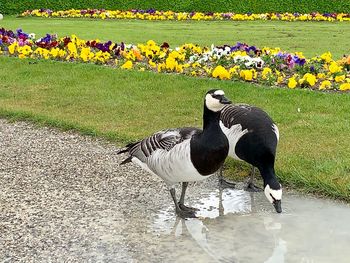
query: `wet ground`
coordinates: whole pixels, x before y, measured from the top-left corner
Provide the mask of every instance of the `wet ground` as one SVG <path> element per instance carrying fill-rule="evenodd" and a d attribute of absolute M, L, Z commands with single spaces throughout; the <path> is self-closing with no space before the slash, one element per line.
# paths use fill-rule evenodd
<path fill-rule="evenodd" d="M 10 123 L 0 119 L 0 262 L 241 262 L 304 262 L 349 262 L 350 254 L 350 205 L 327 200 L 285 193 L 283 200 L 283 214 L 277 214 L 261 192 L 253 194 L 241 190 L 217 189 L 217 178 L 213 177 L 200 183 L 191 184 L 188 189 L 187 203 L 200 209 L 197 219 L 182 220 L 175 217 L 170 195 L 161 180 L 145 173 L 132 165 L 118 166 L 123 157 L 116 155 L 117 147 L 102 141 L 68 132 L 64 133 L 47 128 L 38 128 L 26 123 Z"/>

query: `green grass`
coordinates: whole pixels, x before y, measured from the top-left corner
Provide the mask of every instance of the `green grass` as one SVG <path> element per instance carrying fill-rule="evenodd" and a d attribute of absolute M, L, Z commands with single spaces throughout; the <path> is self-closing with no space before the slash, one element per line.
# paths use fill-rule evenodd
<path fill-rule="evenodd" d="M 27 60 L 12 58 L 0 57 L 2 68 L 0 75 L 2 80 L 0 88 L 0 115 L 16 119 L 27 119 L 66 129 L 77 129 L 86 134 L 102 136 L 120 143 L 144 137 L 158 130 L 169 127 L 200 126 L 201 122 L 203 94 L 210 88 L 222 88 L 234 102 L 243 102 L 256 105 L 265 109 L 279 125 L 281 133 L 281 141 L 279 146 L 276 167 L 278 175 L 285 184 L 311 192 L 321 193 L 349 200 L 350 174 L 349 155 L 350 143 L 348 139 L 349 125 L 347 121 L 350 94 L 327 94 L 302 90 L 293 90 L 258 87 L 244 83 L 206 79 L 199 79 L 183 76 L 119 70 L 95 65 L 41 61 L 36 64 L 29 64 Z M 233 162 L 229 162 L 229 173 L 234 173 Z"/>
<path fill-rule="evenodd" d="M 171 127 L 192 126 L 201 126 L 203 94 L 211 88 L 222 88 L 234 102 L 242 102 L 251 104 L 264 108 L 278 124 L 281 135 L 276 164 L 276 171 L 283 184 L 300 190 L 322 194 L 350 201 L 350 167 L 349 112 L 350 94 L 329 94 L 304 90 L 294 90 L 260 87 L 246 83 L 172 75 L 120 70 L 97 65 L 43 61 L 32 63 L 28 60 L 21 60 L 16 58 L 0 57 L 0 116 L 16 120 L 20 119 L 31 120 L 41 124 L 68 129 L 76 129 L 85 134 L 102 136 L 119 144 L 144 137 L 158 130 Z M 3 21 L 0 25 L 9 28 L 22 27 L 25 31 L 42 32 L 75 33 L 84 38 L 95 38 L 121 40 L 134 43 L 157 37 L 176 44 L 199 41 L 203 44 L 218 43 L 233 35 L 236 39 L 231 41 L 243 40 L 228 29 L 222 31 L 218 29 L 234 26 L 224 22 L 221 27 L 219 23 L 181 23 L 178 30 L 176 22 L 107 21 L 18 19 L 11 18 Z M 293 25 L 297 27 L 298 23 L 272 23 L 250 22 L 237 24 L 248 29 L 254 27 L 254 31 L 244 33 L 247 37 L 254 38 L 254 34 L 261 34 L 261 41 L 265 41 L 267 46 L 274 46 L 274 39 L 263 36 L 257 27 L 264 29 L 264 25 L 277 27 L 279 32 L 286 26 Z M 247 174 L 248 167 L 229 160 L 227 175 Z M 299 23 L 312 31 L 317 31 L 318 27 L 326 25 L 340 29 L 346 24 Z M 343 37 L 327 49 L 336 54 L 340 54 L 347 37 Z M 305 45 L 303 51 L 310 54 L 316 51 L 311 47 Z M 305 42 L 294 39 L 296 45 L 304 45 Z M 284 40 L 283 48 L 288 49 L 289 41 Z M 317 43 L 324 40 L 315 37 L 313 41 Z M 127 25 L 132 26 L 133 30 L 126 30 Z M 193 35 L 181 36 L 191 31 Z M 214 28 L 220 32 L 213 33 Z"/>
<path fill-rule="evenodd" d="M 38 37 L 43 36 L 47 33 L 56 33 L 60 36 L 75 34 L 84 39 L 100 38 L 102 40 L 111 40 L 119 42 L 123 41 L 126 43 L 142 43 L 152 38 L 159 43 L 166 41 L 173 47 L 190 42 L 202 45 L 211 45 L 234 44 L 238 41 L 243 42 L 260 47 L 280 47 L 284 50 L 291 51 L 301 51 L 308 56 L 313 56 L 318 55 L 331 50 L 335 58 L 339 58 L 344 54 L 349 54 L 348 38 L 350 39 L 349 22 L 337 22 L 333 23 L 321 22 L 294 22 L 272 21 L 248 21 L 244 22 L 224 21 L 211 21 L 207 22 L 199 21 L 155 21 L 125 20 L 106 20 L 43 18 L 16 18 L 13 16 L 6 16 L 4 20 L 0 21 L 0 26 L 9 29 L 13 29 L 21 28 L 26 32 L 32 32 L 36 33 Z"/>

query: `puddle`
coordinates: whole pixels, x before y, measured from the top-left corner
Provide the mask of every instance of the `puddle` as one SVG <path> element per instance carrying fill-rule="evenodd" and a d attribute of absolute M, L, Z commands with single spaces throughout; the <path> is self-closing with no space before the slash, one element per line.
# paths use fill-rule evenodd
<path fill-rule="evenodd" d="M 349 262 L 350 252 L 348 248 L 350 244 L 350 209 L 349 205 L 331 201 L 288 194 L 283 197 L 283 214 L 276 214 L 273 207 L 265 199 L 263 193 L 252 194 L 244 191 L 226 189 L 221 192 L 218 190 L 205 194 L 203 198 L 196 201 L 194 206 L 201 209 L 197 214 L 200 218 L 184 220 L 174 217 L 172 206 L 158 214 L 150 227 L 160 240 L 157 252 L 160 257 L 175 259 L 175 262 L 238 262 L 263 262 L 267 263 L 300 262 L 304 263 L 333 262 Z"/>

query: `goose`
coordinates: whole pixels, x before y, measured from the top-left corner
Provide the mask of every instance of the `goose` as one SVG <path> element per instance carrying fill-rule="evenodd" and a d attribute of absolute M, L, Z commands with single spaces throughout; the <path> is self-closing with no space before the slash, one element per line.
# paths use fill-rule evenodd
<path fill-rule="evenodd" d="M 120 163 L 122 164 L 132 162 L 151 174 L 159 176 L 166 184 L 169 190 L 175 206 L 175 211 L 177 215 L 183 218 L 192 218 L 196 217 L 195 213 L 198 209 L 184 205 L 185 193 L 189 182 L 203 180 L 214 174 L 223 164 L 228 154 L 229 148 L 229 143 L 219 124 L 220 116 L 220 112 L 225 105 L 231 103 L 225 96 L 224 91 L 217 89 L 212 89 L 207 92 L 204 99 L 203 124 L 203 129 L 191 127 L 173 128 L 160 131 L 137 142 L 129 144 L 119 151 L 118 154 L 127 153 L 128 157 Z M 175 185 L 182 182 L 182 191 L 178 203 L 175 192 Z"/>
<path fill-rule="evenodd" d="M 277 144 L 279 140 L 279 131 L 277 126 L 266 112 L 257 107 L 243 104 L 232 104 L 223 106 L 220 117 L 220 126 L 227 137 L 229 141 L 229 156 L 237 160 L 244 161 L 252 165 L 253 168 L 248 186 L 254 191 L 258 190 L 253 184 L 255 167 L 259 170 L 264 182 L 264 192 L 266 197 L 273 205 L 277 213 L 281 213 L 282 186 L 276 177 L 274 168 L 276 151 Z M 230 184 L 222 178 L 222 167 L 219 172 L 219 179 L 220 183 L 227 187 Z"/>

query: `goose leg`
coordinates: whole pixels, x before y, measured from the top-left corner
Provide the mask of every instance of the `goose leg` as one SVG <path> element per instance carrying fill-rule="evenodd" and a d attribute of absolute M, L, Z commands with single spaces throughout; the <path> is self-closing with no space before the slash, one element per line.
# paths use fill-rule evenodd
<path fill-rule="evenodd" d="M 198 211 L 199 209 L 193 207 L 189 207 L 185 205 L 184 204 L 184 200 L 185 194 L 188 184 L 188 182 L 183 182 L 182 185 L 182 190 L 180 198 L 180 201 L 178 202 L 179 206 L 182 210 L 193 211 Z"/>
<path fill-rule="evenodd" d="M 196 218 L 194 211 L 190 211 L 181 209 L 179 205 L 179 204 L 176 199 L 175 188 L 171 188 L 170 191 L 173 201 L 174 201 L 176 214 L 182 218 Z"/>
<path fill-rule="evenodd" d="M 229 182 L 223 178 L 223 166 L 221 166 L 219 170 L 219 176 L 218 174 L 219 180 L 219 187 L 224 188 L 234 188 L 236 187 L 236 183 L 230 182 Z"/>
<path fill-rule="evenodd" d="M 252 166 L 252 170 L 250 176 L 250 178 L 248 182 L 245 190 L 247 191 L 254 192 L 261 192 L 262 190 L 262 189 L 254 184 L 255 168 L 256 167 Z"/>

